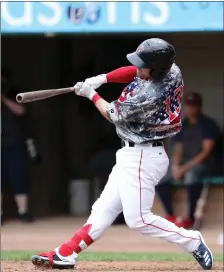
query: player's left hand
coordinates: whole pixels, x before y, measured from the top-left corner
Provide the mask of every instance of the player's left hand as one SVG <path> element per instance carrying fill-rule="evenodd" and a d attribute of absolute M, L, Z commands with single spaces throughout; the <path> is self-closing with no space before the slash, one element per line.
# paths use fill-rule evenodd
<path fill-rule="evenodd" d="M 74 90 L 76 94 L 76 95 L 85 97 L 90 99 L 91 101 L 93 97 L 96 93 L 96 92 L 91 86 L 84 82 L 79 82 L 74 86 Z"/>
<path fill-rule="evenodd" d="M 103 75 L 94 76 L 96 77 L 87 78 L 84 82 L 85 83 L 92 87 L 95 90 L 101 86 L 102 84 L 107 83 L 107 81 L 106 74 L 101 74 Z M 81 85 L 83 82 L 79 82 L 75 84 L 73 88 L 76 89 L 77 89 L 81 88 Z"/>
<path fill-rule="evenodd" d="M 75 93 L 81 89 L 83 84 L 83 82 L 78 82 L 73 86 L 73 91 L 74 89 Z"/>

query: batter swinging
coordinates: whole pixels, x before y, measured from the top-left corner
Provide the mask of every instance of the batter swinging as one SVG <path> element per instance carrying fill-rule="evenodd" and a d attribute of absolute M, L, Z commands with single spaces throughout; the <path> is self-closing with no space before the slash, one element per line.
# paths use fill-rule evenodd
<path fill-rule="evenodd" d="M 181 130 L 181 124 L 180 113 L 183 88 L 183 81 L 181 71 L 174 62 L 176 55 L 174 47 L 162 39 L 153 38 L 145 41 L 137 48 L 136 52 L 127 55 L 127 59 L 135 66 L 120 68 L 106 75 L 101 75 L 88 79 L 83 83 L 76 83 L 76 95 L 87 97 L 91 100 L 102 115 L 115 125 L 118 135 L 122 140 L 122 148 L 116 153 L 116 164 L 113 168 L 108 181 L 100 197 L 93 205 L 91 214 L 86 223 L 70 240 L 50 252 L 32 256 L 33 265 L 55 268 L 68 269 L 74 268 L 78 254 L 103 235 L 105 231 L 113 222 L 119 213 L 123 211 L 126 223 L 132 229 L 147 235 L 164 239 L 169 242 L 177 244 L 186 251 L 192 254 L 205 271 L 211 269 L 213 262 L 213 257 L 200 232 L 183 229 L 164 219 L 151 213 L 155 192 L 155 187 L 167 172 L 169 161 L 163 145 L 163 140 L 176 134 Z M 95 90 L 105 82 L 126 82 L 130 83 L 123 91 L 118 100 L 108 104 Z"/>

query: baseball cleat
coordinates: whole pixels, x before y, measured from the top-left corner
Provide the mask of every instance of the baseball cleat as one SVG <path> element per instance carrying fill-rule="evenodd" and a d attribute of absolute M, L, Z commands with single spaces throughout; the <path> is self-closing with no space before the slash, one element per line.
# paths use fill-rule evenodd
<path fill-rule="evenodd" d="M 198 234 L 200 238 L 201 242 L 198 248 L 193 252 L 192 253 L 193 256 L 201 266 L 204 270 L 210 270 L 212 268 L 213 262 L 213 257 L 212 253 L 206 244 L 202 235 L 199 231 Z"/>
<path fill-rule="evenodd" d="M 47 252 L 41 253 L 42 254 L 32 256 L 32 262 L 36 267 L 43 268 L 63 269 L 73 269 L 75 266 L 75 260 L 67 260 L 64 258 L 60 258 L 55 251 L 53 251 L 46 253 Z"/>

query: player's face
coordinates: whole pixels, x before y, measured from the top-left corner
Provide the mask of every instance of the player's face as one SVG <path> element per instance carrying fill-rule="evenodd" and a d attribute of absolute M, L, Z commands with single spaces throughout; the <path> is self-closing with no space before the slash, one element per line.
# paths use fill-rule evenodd
<path fill-rule="evenodd" d="M 200 112 L 200 108 L 199 108 L 196 106 L 187 105 L 185 104 L 183 108 L 184 113 L 185 117 L 189 118 L 193 117 L 197 117 Z"/>
<path fill-rule="evenodd" d="M 148 79 L 150 76 L 150 69 L 141 68 L 137 68 L 137 74 L 140 78 L 144 79 Z"/>

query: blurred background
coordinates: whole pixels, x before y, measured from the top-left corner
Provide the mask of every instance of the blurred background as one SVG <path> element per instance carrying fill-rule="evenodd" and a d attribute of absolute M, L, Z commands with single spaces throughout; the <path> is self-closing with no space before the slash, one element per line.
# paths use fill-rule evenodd
<path fill-rule="evenodd" d="M 216 167 L 207 175 L 200 176 L 196 181 L 202 187 L 206 179 L 210 186 L 210 190 L 205 213 L 205 227 L 217 226 L 223 229 L 223 123 L 224 61 L 223 2 L 68 2 L 1 2 L 1 99 L 2 133 L 1 149 L 2 163 L 1 167 L 2 179 L 2 218 L 3 226 L 9 220 L 19 220 L 23 222 L 35 222 L 49 216 L 87 216 L 93 203 L 99 195 L 115 162 L 115 153 L 120 147 L 120 141 L 113 126 L 101 117 L 90 102 L 71 93 L 53 98 L 18 106 L 15 100 L 16 93 L 46 89 L 73 86 L 77 82 L 96 75 L 109 72 L 119 67 L 129 65 L 125 55 L 134 51 L 140 42 L 151 37 L 158 37 L 166 40 L 175 46 L 177 53 L 176 63 L 182 69 L 185 85 L 185 91 L 200 95 L 199 103 L 195 102 L 191 107 L 199 108 L 199 114 L 206 115 L 214 126 L 204 125 L 199 128 L 199 154 L 204 141 L 209 137 L 215 142 L 213 161 Z M 185 215 L 189 225 L 188 210 L 201 195 L 191 196 L 186 183 L 171 178 L 171 186 L 175 213 L 169 210 L 167 200 L 163 201 L 164 190 L 156 200 L 153 208 L 155 212 L 170 219 Z M 124 87 L 120 84 L 105 84 L 98 91 L 108 101 L 116 100 Z M 194 141 L 194 135 L 190 134 L 189 142 Z M 123 223 L 122 214 L 116 223 Z M 172 143 L 168 152 L 172 157 Z M 197 121 L 199 117 L 192 116 Z"/>

